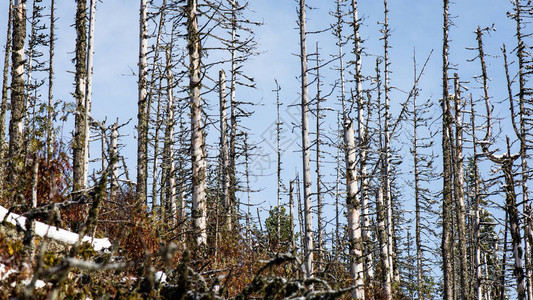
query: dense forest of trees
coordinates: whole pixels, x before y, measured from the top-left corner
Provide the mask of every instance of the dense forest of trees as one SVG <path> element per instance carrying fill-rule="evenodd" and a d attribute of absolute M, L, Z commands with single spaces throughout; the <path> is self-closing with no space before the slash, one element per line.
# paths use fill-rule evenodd
<path fill-rule="evenodd" d="M 4 50 L 0 120 L 0 297 L 70 298 L 277 299 L 533 299 L 533 211 L 529 194 L 532 111 L 531 1 L 510 0 L 506 17 L 515 30 L 505 33 L 512 44 L 502 44 L 500 53 L 487 53 L 486 44 L 498 24 L 478 24 L 477 28 L 457 28 L 452 1 L 443 0 L 438 34 L 442 43 L 417 52 L 402 53 L 403 61 L 412 61 L 410 79 L 395 75 L 393 52 L 395 28 L 388 1 L 380 2 L 378 27 L 368 26 L 357 0 L 335 0 L 329 11 L 316 11 L 313 0 L 293 2 L 299 39 L 285 42 L 297 45 L 300 70 L 293 70 L 294 82 L 277 81 L 280 74 L 271 74 L 271 94 L 252 98 L 250 91 L 259 88 L 254 77 L 262 71 L 249 67 L 266 51 L 287 51 L 282 44 L 277 50 L 263 48 L 255 35 L 267 26 L 244 0 L 139 0 L 138 59 L 135 74 L 137 89 L 136 114 L 128 121 L 100 119 L 92 115 L 94 58 L 106 54 L 95 52 L 98 0 L 76 0 L 72 23 L 75 33 L 74 49 L 57 49 L 57 3 L 53 0 L 11 0 L 3 4 L 8 12 Z M 263 187 L 253 163 L 264 155 L 265 142 L 257 142 L 250 125 L 258 114 L 272 121 L 270 142 L 275 154 L 275 200 L 264 204 L 254 198 Z M 57 51 L 70 53 L 73 82 L 56 81 Z M 469 31 L 468 58 L 456 62 L 454 31 Z M 296 138 L 298 169 L 292 170 L 287 167 L 287 135 Z M 131 154 L 124 150 L 124 136 L 135 136 L 136 152 Z M 437 60 L 441 74 L 428 73 L 426 67 Z M 58 99 L 54 90 L 69 90 L 71 99 Z M 284 94 L 284 86 L 299 84 L 294 95 Z M 287 123 L 281 113 L 292 108 L 294 120 Z M 275 110 L 263 108 L 264 101 L 275 105 Z M 421 85 L 425 78 L 440 84 Z M 126 131 L 130 122 L 135 124 L 135 132 Z M 364 40 L 371 34 L 380 44 Z M 109 100 L 95 99 L 94 106 Z"/>

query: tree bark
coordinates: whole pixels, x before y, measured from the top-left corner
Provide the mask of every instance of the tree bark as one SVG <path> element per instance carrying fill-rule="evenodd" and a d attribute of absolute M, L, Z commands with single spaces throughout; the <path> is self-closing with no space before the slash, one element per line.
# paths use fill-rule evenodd
<path fill-rule="evenodd" d="M 8 96 L 9 65 L 9 56 L 11 52 L 12 47 L 11 42 L 12 44 L 12 30 L 13 10 L 12 1 L 9 1 L 7 30 L 6 39 L 3 73 L 2 90 L 0 108 L 0 169 L 5 171 L 5 160 L 7 147 L 6 146 L 5 135 L 6 119 Z M 6 173 L 2 172 L 0 175 L 0 194 L 3 190 L 4 182 Z"/>
<path fill-rule="evenodd" d="M 22 152 L 24 148 L 23 133 L 24 103 L 24 81 L 25 53 L 24 48 L 26 32 L 26 0 L 15 0 L 13 7 L 13 20 L 12 43 L 11 53 L 12 57 L 11 82 L 11 115 L 9 131 L 9 156 L 11 161 L 11 165 L 9 171 L 8 181 L 13 184 L 17 183 L 19 175 L 22 170 Z"/>
<path fill-rule="evenodd" d="M 463 144 L 462 105 L 460 95 L 460 90 L 458 74 L 456 72 L 454 75 L 455 104 L 455 148 L 453 152 L 454 156 L 454 193 L 456 205 L 456 216 L 458 224 L 459 252 L 460 256 L 459 260 L 460 268 L 460 279 L 463 284 L 460 285 L 462 299 L 470 299 L 470 282 L 468 279 L 468 258 L 466 238 L 466 225 L 465 218 L 466 212 L 464 196 L 464 174 L 463 151 Z"/>
<path fill-rule="evenodd" d="M 443 16 L 444 20 L 443 31 L 443 50 L 442 59 L 443 57 L 442 73 L 443 95 L 442 100 L 443 120 L 442 139 L 443 161 L 443 203 L 442 207 L 443 215 L 442 242 L 441 246 L 443 267 L 443 277 L 444 299 L 449 300 L 453 299 L 453 288 L 454 284 L 452 278 L 452 250 L 450 246 L 451 242 L 451 233 L 450 229 L 451 225 L 452 191 L 452 175 L 451 170 L 452 164 L 450 152 L 451 145 L 450 138 L 450 128 L 451 124 L 449 108 L 448 77 L 448 70 L 449 66 L 448 57 L 448 35 L 449 27 L 448 0 L 443 0 Z"/>
<path fill-rule="evenodd" d="M 174 82 L 172 70 L 172 56 L 171 49 L 172 41 L 171 44 L 166 51 L 166 69 L 167 91 L 168 100 L 167 107 L 164 148 L 165 184 L 165 212 L 166 218 L 171 225 L 175 225 L 177 220 L 177 210 L 176 187 L 175 177 L 174 156 L 174 126 L 175 122 L 174 117 L 175 113 L 174 96 Z"/>
<path fill-rule="evenodd" d="M 231 184 L 230 173 L 228 141 L 227 132 L 228 132 L 227 123 L 226 87 L 226 76 L 224 71 L 220 69 L 219 76 L 219 92 L 220 114 L 220 130 L 221 134 L 220 139 L 220 151 L 222 188 L 222 199 L 221 203 L 224 209 L 224 214 L 225 224 L 228 230 L 231 231 L 232 227 L 230 184 Z"/>
<path fill-rule="evenodd" d="M 85 142 L 88 133 L 87 122 L 86 92 L 87 76 L 87 30 L 86 26 L 87 8 L 87 0 L 77 0 L 76 24 L 75 22 L 77 38 L 76 37 L 75 72 L 75 91 L 74 95 L 76 100 L 76 108 L 75 123 L 73 143 L 73 184 L 74 192 L 86 188 L 86 183 L 84 182 L 85 170 L 85 159 L 86 155 Z"/>
<path fill-rule="evenodd" d="M 305 238 L 304 239 L 305 274 L 308 279 L 313 276 L 313 243 L 312 220 L 311 184 L 310 165 L 309 125 L 308 114 L 309 110 L 308 95 L 308 76 L 306 38 L 306 11 L 305 0 L 299 0 L 300 44 L 301 74 L 301 122 L 302 144 L 303 174 L 304 195 L 303 196 L 305 226 L 304 231 Z"/>
<path fill-rule="evenodd" d="M 140 0 L 140 22 L 139 45 L 138 98 L 138 115 L 137 136 L 138 140 L 137 147 L 137 182 L 136 191 L 138 203 L 139 205 L 147 203 L 147 183 L 148 161 L 148 122 L 149 118 L 148 114 L 147 97 L 147 78 L 148 74 L 147 65 L 148 37 L 147 10 L 147 0 Z"/>
<path fill-rule="evenodd" d="M 189 74 L 190 78 L 189 91 L 191 111 L 191 136 L 192 180 L 192 217 L 196 243 L 199 245 L 207 243 L 206 220 L 206 154 L 205 156 L 202 116 L 201 84 L 200 47 L 201 47 L 198 29 L 197 12 L 197 0 L 188 0 L 186 8 L 187 20 L 187 31 L 189 60 Z"/>
<path fill-rule="evenodd" d="M 357 0 L 352 0 L 352 11 L 354 39 L 355 69 L 354 77 L 356 88 L 356 100 L 358 112 L 358 132 L 360 172 L 362 176 L 359 176 L 360 184 L 359 182 L 361 197 L 362 221 L 362 236 L 363 234 L 365 278 L 369 282 L 373 276 L 373 272 L 370 228 L 369 211 L 367 162 L 367 154 L 366 150 L 367 144 L 367 129 L 365 125 L 365 105 L 363 97 L 362 80 L 363 78 L 361 73 L 362 67 L 362 51 L 360 33 L 359 34 L 360 22 L 358 17 Z"/>

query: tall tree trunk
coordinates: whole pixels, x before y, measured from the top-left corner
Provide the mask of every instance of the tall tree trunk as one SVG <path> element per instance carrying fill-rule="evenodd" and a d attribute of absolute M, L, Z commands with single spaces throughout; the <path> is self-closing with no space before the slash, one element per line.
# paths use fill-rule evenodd
<path fill-rule="evenodd" d="M 137 117 L 138 121 L 137 130 L 138 145 L 137 152 L 137 179 L 136 192 L 139 205 L 147 203 L 147 184 L 148 162 L 148 122 L 149 118 L 148 114 L 147 97 L 147 78 L 148 74 L 147 65 L 148 39 L 147 6 L 147 0 L 140 0 L 140 22 L 139 45 L 138 98 L 138 113 Z"/>
<path fill-rule="evenodd" d="M 94 32 L 95 24 L 96 4 L 96 0 L 90 0 L 89 26 L 89 30 L 87 54 L 87 78 L 86 85 L 85 108 L 85 124 L 86 132 L 84 142 L 84 165 L 83 180 L 84 186 L 87 186 L 88 176 L 89 152 L 89 147 L 90 129 L 89 122 L 91 110 L 92 100 L 92 81 L 93 67 L 94 45 Z"/>
<path fill-rule="evenodd" d="M 172 69 L 172 55 L 171 50 L 172 42 L 166 51 L 166 69 L 167 91 L 168 100 L 167 107 L 164 148 L 165 182 L 164 184 L 165 188 L 165 212 L 167 220 L 170 222 L 170 225 L 175 225 L 177 220 L 177 210 L 176 187 L 175 177 L 174 156 L 174 126 L 175 122 L 174 117 L 175 108 L 174 101 L 174 83 Z"/>
<path fill-rule="evenodd" d="M 227 229 L 231 231 L 232 227 L 231 205 L 230 190 L 230 174 L 228 140 L 227 134 L 228 132 L 227 124 L 226 85 L 226 76 L 224 71 L 220 69 L 219 76 L 219 92 L 220 114 L 220 130 L 221 134 L 220 139 L 220 160 L 221 158 L 222 199 L 221 203 L 224 209 L 224 218 Z"/>
<path fill-rule="evenodd" d="M 470 283 L 468 279 L 468 258 L 466 238 L 466 225 L 465 218 L 466 212 L 464 196 L 464 175 L 463 152 L 463 146 L 462 103 L 460 96 L 460 88 L 458 74 L 454 73 L 455 107 L 455 151 L 453 152 L 454 156 L 454 193 L 456 205 L 456 215 L 458 226 L 459 250 L 460 254 L 459 258 L 460 272 L 460 279 L 462 283 L 460 286 L 462 299 L 470 299 L 469 289 Z"/>
<path fill-rule="evenodd" d="M 516 203 L 516 197 L 513 166 L 514 162 L 521 154 L 510 154 L 510 145 L 508 136 L 507 138 L 507 153 L 502 155 L 495 155 L 489 149 L 492 128 L 491 117 L 491 106 L 488 91 L 488 76 L 486 68 L 486 64 L 484 59 L 485 55 L 483 50 L 482 31 L 478 29 L 477 34 L 478 50 L 482 73 L 483 87 L 486 110 L 486 132 L 485 137 L 481 146 L 484 153 L 491 161 L 501 166 L 505 181 L 504 189 L 506 196 L 506 210 L 509 220 L 511 238 L 512 242 L 514 261 L 514 275 L 516 279 L 518 298 L 520 300 L 526 299 L 526 291 L 523 258 L 522 240 L 520 232 L 520 223 L 519 214 Z"/>
<path fill-rule="evenodd" d="M 479 188 L 480 186 L 478 168 L 478 158 L 477 147 L 478 145 L 476 137 L 475 112 L 475 109 L 472 98 L 470 99 L 471 109 L 471 123 L 473 151 L 473 155 L 474 181 L 473 185 L 474 207 L 474 242 L 475 252 L 474 257 L 475 275 L 476 299 L 479 300 L 483 299 L 482 292 L 483 292 L 482 273 L 481 255 L 480 234 L 480 193 Z"/>
<path fill-rule="evenodd" d="M 315 155 L 316 163 L 317 189 L 316 187 L 317 199 L 317 227 L 318 233 L 317 244 L 317 267 L 319 271 L 322 271 L 323 259 L 324 252 L 323 247 L 323 230 L 322 215 L 322 182 L 320 164 L 320 159 L 321 155 L 320 151 L 321 139 L 320 135 L 321 112 L 321 107 L 320 105 L 322 100 L 321 95 L 320 64 L 318 41 L 316 44 L 316 81 L 317 85 L 316 104 L 316 124 L 315 128 L 316 132 L 316 151 Z"/>
<path fill-rule="evenodd" d="M 367 144 L 367 129 L 365 125 L 365 114 L 362 84 L 363 77 L 361 73 L 362 65 L 362 51 L 360 33 L 359 34 L 360 22 L 358 17 L 357 0 L 352 0 L 352 10 L 354 38 L 355 70 L 354 76 L 356 87 L 356 100 L 358 112 L 358 131 L 360 171 L 361 176 L 359 176 L 360 184 L 359 182 L 361 197 L 362 219 L 362 230 L 364 247 L 365 277 L 367 281 L 371 280 L 373 276 L 373 272 L 370 229 L 369 212 L 367 162 L 367 154 L 366 150 Z"/>
<path fill-rule="evenodd" d="M 2 172 L 0 175 L 0 194 L 2 193 L 4 185 L 5 175 L 5 160 L 7 147 L 6 146 L 5 135 L 6 119 L 8 96 L 9 65 L 9 56 L 11 52 L 12 47 L 11 42 L 13 11 L 12 0 L 9 1 L 8 15 L 8 19 L 6 39 L 3 73 L 2 90 L 0 108 L 0 169 Z"/>
<path fill-rule="evenodd" d="M 527 114 L 525 106 L 526 97 L 529 92 L 526 86 L 527 82 L 527 75 L 525 70 L 530 66 L 526 65 L 528 53 L 527 54 L 526 45 L 523 40 L 522 27 L 522 9 L 519 0 L 515 0 L 515 12 L 517 45 L 516 54 L 518 58 L 518 75 L 519 91 L 518 95 L 519 99 L 519 128 L 516 133 L 520 141 L 521 171 L 522 202 L 525 219 L 524 222 L 524 229 L 525 233 L 524 238 L 527 286 L 527 293 L 528 299 L 532 299 L 533 295 L 533 285 L 531 260 L 533 259 L 531 256 L 533 235 L 531 226 L 532 218 L 532 213 L 531 204 L 529 203 L 527 181 L 529 178 L 529 172 L 527 160 L 527 151 L 528 147 L 526 134 L 527 128 L 526 122 Z M 512 104 L 512 92 L 509 97 Z"/>
<path fill-rule="evenodd" d="M 448 57 L 448 37 L 449 25 L 448 0 L 443 0 L 444 9 L 443 12 L 444 23 L 443 28 L 443 52 L 442 56 L 443 60 L 442 71 L 443 96 L 442 99 L 443 121 L 442 141 L 443 157 L 443 203 L 442 208 L 443 214 L 442 242 L 441 246 L 443 267 L 443 277 L 444 299 L 449 300 L 453 299 L 452 261 L 451 236 L 450 232 L 452 220 L 451 207 L 452 209 L 452 175 L 451 170 L 452 164 L 450 152 L 451 145 L 450 138 L 450 128 L 451 124 L 449 108 L 448 77 L 448 70 L 449 66 Z"/>
<path fill-rule="evenodd" d="M 22 167 L 22 152 L 24 148 L 23 133 L 24 103 L 24 77 L 25 55 L 24 48 L 26 33 L 26 0 L 15 0 L 13 7 L 13 20 L 12 43 L 11 53 L 12 57 L 12 67 L 11 72 L 12 76 L 11 83 L 11 115 L 9 131 L 9 156 L 11 161 L 11 165 L 9 171 L 8 181 L 13 184 L 17 183 Z"/>
<path fill-rule="evenodd" d="M 87 70 L 87 30 L 86 25 L 87 11 L 87 0 L 77 0 L 76 25 L 75 23 L 77 38 L 76 37 L 75 74 L 75 90 L 76 108 L 75 123 L 73 145 L 73 183 L 74 191 L 86 188 L 86 183 L 84 182 L 86 149 L 85 148 L 85 140 L 88 133 L 87 122 L 86 98 Z"/>
<path fill-rule="evenodd" d="M 379 188 L 377 197 L 376 206 L 378 222 L 378 235 L 379 241 L 382 270 L 384 299 L 388 300 L 392 299 L 392 285 L 390 273 L 390 259 L 388 259 L 390 255 L 389 252 L 388 241 L 386 227 L 386 208 L 383 197 L 383 189 Z"/>
<path fill-rule="evenodd" d="M 199 245 L 207 243 L 206 221 L 206 157 L 205 153 L 202 118 L 201 81 L 200 48 L 201 47 L 198 29 L 197 14 L 197 0 L 188 0 L 186 8 L 187 18 L 187 28 L 188 48 L 190 64 L 189 65 L 189 74 L 190 78 L 189 91 L 191 111 L 191 133 L 192 179 L 192 212 L 193 226 L 196 242 Z"/>
<path fill-rule="evenodd" d="M 384 51 L 384 94 L 385 98 L 384 133 L 384 142 L 383 149 L 384 153 L 383 164 L 383 169 L 384 199 L 387 211 L 387 218 L 386 227 L 388 239 L 388 246 L 390 274 L 392 276 L 391 280 L 395 281 L 399 281 L 399 274 L 396 269 L 395 260 L 395 254 L 393 245 L 394 241 L 394 230 L 393 215 L 392 198 L 391 175 L 391 170 L 390 161 L 391 157 L 390 138 L 390 98 L 389 94 L 390 90 L 389 81 L 389 68 L 390 64 L 388 50 L 390 47 L 388 43 L 388 37 L 390 36 L 390 32 L 388 24 L 388 5 L 387 0 L 384 0 L 384 24 L 383 29 Z"/>
<path fill-rule="evenodd" d="M 236 28 L 237 30 L 236 12 L 238 8 L 236 0 L 231 0 L 231 16 L 232 20 L 231 25 L 231 46 L 230 50 L 231 54 L 231 71 L 230 94 L 230 125 L 229 148 L 229 163 L 230 185 L 230 191 L 229 205 L 233 206 L 236 201 L 237 184 L 236 175 L 236 165 L 237 153 L 236 148 L 237 126 L 237 112 L 236 89 L 237 83 L 236 78 L 238 69 L 237 68 L 237 37 Z"/>
<path fill-rule="evenodd" d="M 276 80 L 276 107 L 277 115 L 276 130 L 277 164 L 277 219 L 276 236 L 278 243 L 281 239 L 281 227 L 280 223 L 281 223 L 280 217 L 281 207 L 281 189 L 282 185 L 281 178 L 281 170 L 282 172 L 281 163 L 282 165 L 281 158 L 281 151 L 280 144 L 281 130 L 280 107 L 281 105 L 280 100 L 279 93 L 281 89 Z M 289 196 L 292 197 L 292 195 Z"/>
<path fill-rule="evenodd" d="M 312 220 L 311 184 L 310 165 L 309 125 L 308 114 L 309 110 L 308 95 L 308 73 L 307 60 L 306 37 L 306 11 L 305 0 L 299 0 L 299 7 L 300 42 L 301 76 L 301 109 L 302 119 L 301 123 L 302 141 L 303 175 L 304 194 L 303 196 L 305 220 L 305 226 L 304 230 L 305 240 L 304 238 L 305 274 L 308 279 L 313 276 L 313 243 Z"/>
<path fill-rule="evenodd" d="M 53 127 L 54 111 L 53 107 L 54 105 L 53 85 L 54 75 L 54 62 L 55 28 L 55 0 L 51 0 L 50 17 L 49 45 L 49 57 L 48 80 L 48 102 L 47 111 L 46 146 L 47 159 L 50 160 L 52 156 L 54 137 Z"/>

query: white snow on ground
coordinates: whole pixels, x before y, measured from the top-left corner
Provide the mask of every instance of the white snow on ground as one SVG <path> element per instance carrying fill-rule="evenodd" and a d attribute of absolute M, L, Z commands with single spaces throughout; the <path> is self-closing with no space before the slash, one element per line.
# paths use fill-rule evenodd
<path fill-rule="evenodd" d="M 156 282 L 161 283 L 166 283 L 167 281 L 167 276 L 164 272 L 160 271 L 157 271 L 155 274 L 155 278 Z"/>
<path fill-rule="evenodd" d="M 45 237 L 69 244 L 75 244 L 79 238 L 79 234 L 62 229 L 52 226 L 46 224 L 41 222 L 35 221 L 35 234 L 41 237 Z M 111 247 L 111 244 L 107 238 L 94 238 L 89 236 L 85 236 L 82 241 L 90 243 L 96 251 L 100 251 Z M 26 218 L 15 213 L 11 213 L 7 216 L 6 221 L 14 225 L 18 225 L 25 229 Z M 0 221 L 2 221 L 5 217 L 8 211 L 5 207 L 0 206 Z"/>
<path fill-rule="evenodd" d="M 15 273 L 17 272 L 12 269 L 6 268 L 8 267 L 1 263 L 0 264 L 0 281 L 2 281 L 7 278 L 10 274 Z"/>

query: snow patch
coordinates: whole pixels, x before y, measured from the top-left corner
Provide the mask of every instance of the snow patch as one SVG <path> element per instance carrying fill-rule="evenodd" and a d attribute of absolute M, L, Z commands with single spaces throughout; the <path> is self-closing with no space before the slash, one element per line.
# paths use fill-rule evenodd
<path fill-rule="evenodd" d="M 167 281 L 167 276 L 164 272 L 160 271 L 157 271 L 155 274 L 155 278 L 156 282 L 161 283 L 166 283 Z"/>
<path fill-rule="evenodd" d="M 45 237 L 69 244 L 74 244 L 79 240 L 79 235 L 76 233 L 55 227 L 41 222 L 35 221 L 35 234 L 41 237 Z M 107 238 L 94 238 L 89 236 L 85 236 L 81 241 L 90 243 L 96 251 L 101 251 L 111 247 L 111 244 Z M 14 225 L 18 225 L 25 229 L 26 218 L 15 213 L 11 213 L 7 216 L 6 221 Z M 0 207 L 0 220 L 3 220 L 8 213 L 7 209 L 1 206 Z"/>

